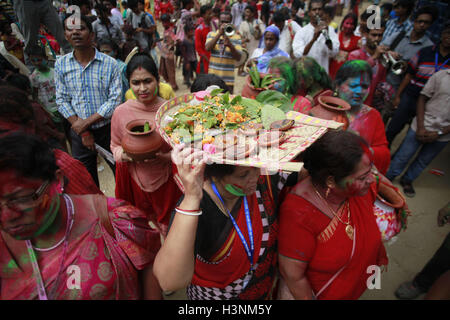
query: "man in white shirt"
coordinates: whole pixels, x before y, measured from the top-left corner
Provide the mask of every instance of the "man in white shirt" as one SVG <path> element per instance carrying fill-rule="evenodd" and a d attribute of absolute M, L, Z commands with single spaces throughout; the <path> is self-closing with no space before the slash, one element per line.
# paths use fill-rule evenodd
<path fill-rule="evenodd" d="M 311 0 L 309 11 L 310 23 L 303 27 L 302 30 L 295 35 L 293 43 L 293 48 L 294 56 L 297 57 L 308 56 L 314 58 L 328 73 L 329 69 L 329 59 L 336 56 L 338 54 L 340 42 L 337 35 L 333 28 L 327 25 L 322 16 L 324 4 L 323 4 L 322 0 Z M 323 30 L 328 30 L 328 38 L 323 34 Z M 317 24 L 318 17 L 320 17 L 321 22 L 318 26 Z"/>
<path fill-rule="evenodd" d="M 279 48 L 290 55 L 291 58 L 295 58 L 292 48 L 292 43 L 296 34 L 303 29 L 298 23 L 291 19 L 289 19 L 280 11 L 276 11 L 273 15 L 273 20 L 274 24 L 278 27 L 280 31 Z"/>
<path fill-rule="evenodd" d="M 235 26 L 236 30 L 239 30 L 240 25 L 243 19 L 243 16 L 246 5 L 247 4 L 243 3 L 243 0 L 239 0 L 233 4 L 231 10 L 232 20 L 232 24 Z"/>

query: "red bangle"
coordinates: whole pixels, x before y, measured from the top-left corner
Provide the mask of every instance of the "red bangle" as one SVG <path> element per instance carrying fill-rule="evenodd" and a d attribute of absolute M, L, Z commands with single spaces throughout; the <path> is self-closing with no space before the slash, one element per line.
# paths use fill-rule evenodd
<path fill-rule="evenodd" d="M 188 212 L 198 212 L 201 210 L 199 209 L 193 210 L 181 209 L 180 207 L 176 207 L 176 209 L 177 209 Z"/>

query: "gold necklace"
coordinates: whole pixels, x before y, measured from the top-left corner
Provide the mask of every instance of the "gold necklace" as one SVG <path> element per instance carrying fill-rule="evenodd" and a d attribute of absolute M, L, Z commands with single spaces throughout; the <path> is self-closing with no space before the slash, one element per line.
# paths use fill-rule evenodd
<path fill-rule="evenodd" d="M 347 207 L 348 217 L 347 222 L 344 222 L 339 216 L 328 203 L 329 202 L 325 199 L 323 197 L 318 191 L 316 187 L 313 185 L 314 190 L 318 197 L 325 203 L 332 213 L 342 224 L 346 225 L 345 230 L 347 234 L 348 237 L 352 240 L 353 240 L 354 230 L 352 226 L 350 224 L 350 216 L 349 203 L 347 199 L 346 202 L 344 206 Z"/>

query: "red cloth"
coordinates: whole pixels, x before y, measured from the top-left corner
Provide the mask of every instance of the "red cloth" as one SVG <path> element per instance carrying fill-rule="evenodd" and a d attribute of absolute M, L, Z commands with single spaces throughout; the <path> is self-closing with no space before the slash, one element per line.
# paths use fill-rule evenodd
<path fill-rule="evenodd" d="M 165 2 L 160 2 L 159 5 L 159 12 L 158 17 L 160 17 L 164 14 L 169 14 L 169 15 L 173 13 L 174 11 L 174 9 L 170 1 L 168 0 L 164 3 Z"/>
<path fill-rule="evenodd" d="M 91 176 L 88 172 L 85 166 L 79 161 L 73 158 L 68 154 L 63 151 L 58 149 L 53 150 L 56 160 L 56 164 L 62 171 L 64 175 L 68 180 L 64 188 L 65 193 L 78 195 L 89 194 L 103 194 L 94 182 Z"/>
<path fill-rule="evenodd" d="M 203 62 L 204 68 L 205 68 L 204 73 L 208 74 L 209 65 L 209 61 L 211 54 L 211 52 L 206 50 L 205 47 L 207 36 L 210 31 L 211 31 L 211 27 L 203 22 L 196 28 L 195 33 L 195 48 L 200 58 L 200 60 L 197 66 L 196 74 L 200 74 L 201 70 L 200 67 Z M 206 55 L 208 59 L 208 60 L 204 59 L 201 55 Z"/>
<path fill-rule="evenodd" d="M 173 174 L 170 174 L 168 180 L 156 190 L 152 192 L 144 192 L 135 182 L 129 173 L 128 162 L 116 162 L 116 187 L 115 194 L 116 198 L 126 200 L 140 209 L 146 214 L 147 219 L 157 224 L 157 226 L 161 228 L 160 224 L 167 227 L 169 223 L 171 214 L 182 194 L 182 193 L 173 178 Z"/>
<path fill-rule="evenodd" d="M 360 48 L 362 49 L 355 50 L 350 53 L 347 60 L 362 60 L 367 61 L 372 68 L 372 79 L 369 90 L 369 94 L 364 103 L 372 106 L 374 92 L 379 82 L 385 81 L 387 73 L 387 69 L 380 63 L 379 59 L 374 59 L 368 54 L 364 48 Z"/>
<path fill-rule="evenodd" d="M 345 231 L 345 225 L 335 218 L 332 220 L 316 208 L 312 203 L 297 195 L 290 192 L 287 196 L 280 209 L 280 226 L 278 250 L 282 255 L 308 263 L 306 275 L 315 294 L 333 277 L 335 273 L 347 263 L 351 255 L 353 242 L 347 235 Z M 355 227 L 356 241 L 355 252 L 349 264 L 321 294 L 317 299 L 358 299 L 367 288 L 366 281 L 371 274 L 367 272 L 367 268 L 372 265 L 386 265 L 388 261 L 385 250 L 373 211 L 373 206 L 376 196 L 376 184 L 365 196 L 349 198 L 349 204 L 351 215 L 351 225 Z M 328 236 L 324 238 L 322 233 L 328 226 Z M 346 216 L 342 218 L 346 222 Z"/>
<path fill-rule="evenodd" d="M 330 69 L 329 73 L 331 78 L 334 79 L 338 70 L 347 59 L 350 52 L 351 52 L 358 49 L 358 43 L 361 38 L 361 37 L 354 35 L 352 35 L 350 41 L 346 47 L 344 44 L 343 38 L 343 34 L 341 31 L 339 34 L 339 38 L 340 46 L 338 55 L 334 58 L 331 59 L 330 68 Z"/>
<path fill-rule="evenodd" d="M 350 123 L 348 130 L 353 131 L 365 139 L 373 151 L 373 161 L 378 170 L 384 175 L 387 171 L 389 167 L 391 157 L 385 132 L 385 127 L 380 114 L 377 110 L 366 105 L 363 105 L 357 116 L 349 119 Z"/>

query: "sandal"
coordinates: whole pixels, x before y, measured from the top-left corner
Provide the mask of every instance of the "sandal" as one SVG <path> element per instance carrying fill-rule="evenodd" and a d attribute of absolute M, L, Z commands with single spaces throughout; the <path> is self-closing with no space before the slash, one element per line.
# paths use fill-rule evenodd
<path fill-rule="evenodd" d="M 395 296 L 399 299 L 409 300 L 417 298 L 417 297 L 425 292 L 420 289 L 420 288 L 416 287 L 412 281 L 408 281 L 401 284 L 395 292 Z"/>
<path fill-rule="evenodd" d="M 416 194 L 414 188 L 413 189 L 412 183 L 403 181 L 401 179 L 400 183 L 403 189 L 404 194 L 409 197 L 411 198 L 415 196 Z"/>

